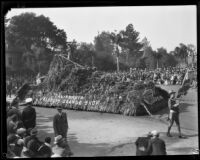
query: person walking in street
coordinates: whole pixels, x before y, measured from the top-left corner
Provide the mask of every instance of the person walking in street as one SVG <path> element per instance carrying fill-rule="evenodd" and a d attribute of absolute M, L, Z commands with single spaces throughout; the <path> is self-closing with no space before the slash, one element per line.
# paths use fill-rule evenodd
<path fill-rule="evenodd" d="M 68 148 L 70 156 L 71 155 L 73 155 L 67 142 L 67 137 L 68 127 L 68 123 L 67 116 L 66 112 L 63 112 L 61 107 L 60 106 L 58 107 L 57 108 L 58 113 L 54 116 L 53 121 L 53 125 L 55 137 L 57 137 L 59 135 L 63 136 L 61 137 L 65 139 L 66 143 L 66 148 Z"/>
<path fill-rule="evenodd" d="M 63 112 L 61 107 L 57 107 L 57 109 L 58 113 L 54 116 L 53 121 L 53 125 L 55 137 L 59 135 L 63 135 L 61 136 L 66 138 L 67 137 L 68 127 L 68 123 L 67 116 L 66 112 Z"/>
<path fill-rule="evenodd" d="M 178 130 L 179 134 L 179 138 L 183 138 L 183 135 L 182 137 L 181 132 L 179 118 L 179 100 L 178 102 L 175 98 L 175 95 L 176 91 L 175 93 L 172 89 L 169 93 L 170 95 L 170 97 L 168 101 L 169 113 L 169 124 L 167 132 L 167 136 L 169 137 L 173 137 L 172 136 L 170 133 L 171 127 L 172 127 L 174 122 L 176 123 Z"/>
<path fill-rule="evenodd" d="M 27 106 L 23 109 L 22 114 L 22 121 L 26 130 L 29 128 L 34 128 L 36 125 L 36 113 L 35 108 L 32 107 L 32 98 L 27 98 L 25 101 Z"/>
<path fill-rule="evenodd" d="M 160 139 L 159 137 L 159 133 L 155 130 L 151 132 L 152 136 L 150 140 L 149 141 L 148 146 L 146 151 L 148 155 L 167 155 L 166 150 L 166 146 L 164 140 Z"/>

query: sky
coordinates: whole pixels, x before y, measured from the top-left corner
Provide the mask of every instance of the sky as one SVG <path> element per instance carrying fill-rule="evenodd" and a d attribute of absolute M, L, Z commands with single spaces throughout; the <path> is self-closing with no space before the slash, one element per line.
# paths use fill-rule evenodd
<path fill-rule="evenodd" d="M 118 7 L 77 7 L 55 8 L 14 8 L 9 11 L 6 16 L 8 18 L 27 12 L 32 12 L 37 14 L 35 15 L 43 15 L 47 17 L 60 29 L 64 29 L 67 35 L 67 41 L 72 41 L 74 38 L 77 42 L 81 42 L 94 43 L 94 37 L 103 31 L 107 31 L 112 32 L 116 31 L 125 30 L 126 26 L 131 23 L 134 27 L 134 29 L 140 33 L 140 41 L 145 37 L 149 40 L 151 45 L 154 50 L 160 47 L 166 48 L 168 52 L 173 50 L 177 46 L 181 43 L 188 44 L 193 44 L 197 47 L 197 19 L 196 14 L 197 10 L 195 5 L 189 5 L 185 6 L 140 6 Z"/>

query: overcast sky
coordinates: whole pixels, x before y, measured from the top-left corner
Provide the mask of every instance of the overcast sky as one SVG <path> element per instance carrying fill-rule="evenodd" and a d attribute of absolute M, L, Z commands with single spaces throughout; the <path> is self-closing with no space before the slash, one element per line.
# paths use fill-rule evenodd
<path fill-rule="evenodd" d="M 138 6 L 131 7 L 95 7 L 53 8 L 41 8 L 35 9 L 31 8 L 23 9 L 13 9 L 6 14 L 7 19 L 25 12 L 33 12 L 37 15 L 43 15 L 50 18 L 51 21 L 60 29 L 64 29 L 67 34 L 68 41 L 72 41 L 74 39 L 79 42 L 84 42 L 93 43 L 95 36 L 103 31 L 108 31 L 112 32 L 115 30 L 119 31 L 125 28 L 128 24 L 132 23 L 136 31 L 140 32 L 140 41 L 146 36 L 152 47 L 155 50 L 160 47 L 164 47 L 169 51 L 173 50 L 180 43 L 197 45 L 197 33 L 196 10 L 196 6 L 148 6 L 144 7 Z"/>

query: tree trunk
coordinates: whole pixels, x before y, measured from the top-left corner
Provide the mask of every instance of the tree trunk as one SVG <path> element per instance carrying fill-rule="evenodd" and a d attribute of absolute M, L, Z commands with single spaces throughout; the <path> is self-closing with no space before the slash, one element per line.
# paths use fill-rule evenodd
<path fill-rule="evenodd" d="M 92 67 L 94 67 L 94 59 L 92 55 Z"/>
<path fill-rule="evenodd" d="M 189 58 L 185 57 L 185 61 L 187 68 L 188 66 L 188 59 Z"/>
<path fill-rule="evenodd" d="M 192 53 L 192 67 L 194 67 L 194 53 Z"/>
<path fill-rule="evenodd" d="M 119 72 L 119 57 L 118 56 L 116 57 L 117 63 L 117 72 Z"/>
<path fill-rule="evenodd" d="M 158 58 L 157 60 L 157 70 L 158 68 Z"/>
<path fill-rule="evenodd" d="M 129 55 L 127 51 L 126 58 L 126 63 L 128 66 L 128 61 Z"/>

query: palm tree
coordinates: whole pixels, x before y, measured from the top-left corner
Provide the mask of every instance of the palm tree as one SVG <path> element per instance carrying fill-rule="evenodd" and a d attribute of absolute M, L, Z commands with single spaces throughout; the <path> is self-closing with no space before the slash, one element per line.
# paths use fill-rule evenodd
<path fill-rule="evenodd" d="M 110 37 L 112 41 L 114 48 L 114 53 L 112 53 L 116 56 L 117 66 L 117 72 L 119 72 L 119 53 L 120 55 L 119 46 L 120 48 L 119 43 L 120 43 L 122 38 L 122 34 L 118 33 L 119 34 L 113 33 L 111 33 Z"/>

